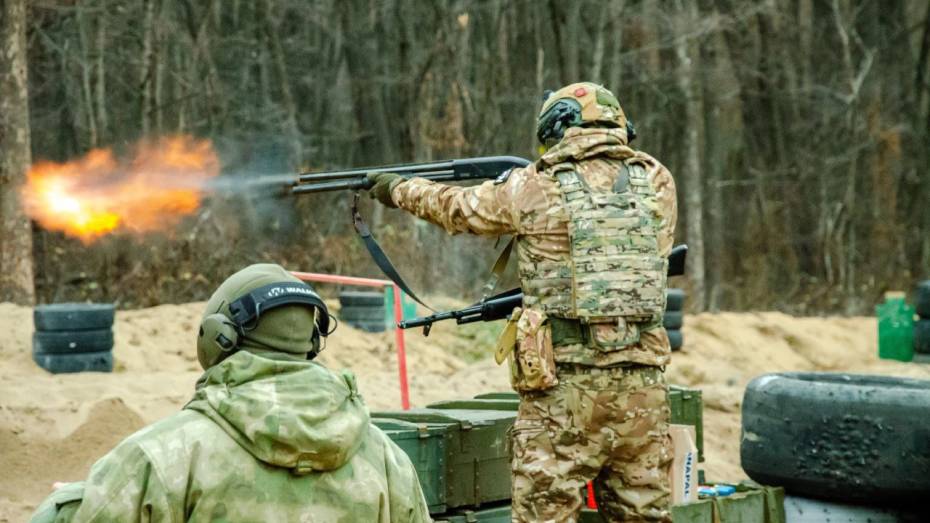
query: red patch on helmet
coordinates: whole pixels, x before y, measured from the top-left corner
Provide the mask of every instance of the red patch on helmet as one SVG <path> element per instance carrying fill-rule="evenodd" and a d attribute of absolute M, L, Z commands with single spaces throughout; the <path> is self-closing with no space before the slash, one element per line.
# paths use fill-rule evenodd
<path fill-rule="evenodd" d="M 587 94 L 587 90 L 583 87 L 579 87 L 573 93 L 575 97 L 582 97 L 586 95 Z"/>

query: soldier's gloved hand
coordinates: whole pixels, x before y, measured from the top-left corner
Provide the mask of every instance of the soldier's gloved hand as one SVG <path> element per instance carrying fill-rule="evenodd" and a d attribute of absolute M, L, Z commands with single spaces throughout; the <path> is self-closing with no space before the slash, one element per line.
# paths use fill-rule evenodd
<path fill-rule="evenodd" d="M 398 184 L 404 181 L 404 178 L 397 174 L 393 173 L 368 173 L 367 177 L 370 187 L 369 194 L 372 199 L 376 199 L 386 206 L 393 208 L 397 207 L 391 196 L 392 189 Z"/>

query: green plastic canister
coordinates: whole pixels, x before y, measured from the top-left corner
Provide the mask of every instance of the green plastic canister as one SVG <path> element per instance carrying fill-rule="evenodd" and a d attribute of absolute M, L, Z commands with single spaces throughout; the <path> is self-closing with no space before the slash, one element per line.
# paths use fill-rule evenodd
<path fill-rule="evenodd" d="M 903 361 L 911 361 L 913 357 L 914 308 L 906 303 L 904 293 L 898 292 L 890 292 L 885 294 L 885 301 L 876 307 L 876 313 L 878 321 L 878 343 L 879 357 L 883 359 L 891 359 Z"/>

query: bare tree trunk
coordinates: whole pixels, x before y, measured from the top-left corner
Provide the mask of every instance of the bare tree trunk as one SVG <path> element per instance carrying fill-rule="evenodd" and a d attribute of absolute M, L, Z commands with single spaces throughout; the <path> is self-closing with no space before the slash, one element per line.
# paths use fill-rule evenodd
<path fill-rule="evenodd" d="M 594 47 L 592 53 L 592 63 L 589 75 L 587 79 L 604 85 L 602 75 L 603 60 L 605 52 L 605 37 L 606 29 L 610 23 L 609 8 L 601 17 L 600 19 L 595 21 Z"/>
<path fill-rule="evenodd" d="M 292 166 L 299 167 L 303 166 L 303 156 L 301 134 L 297 121 L 297 107 L 293 96 L 286 64 L 284 52 L 272 14 L 272 2 L 268 0 L 263 4 L 265 32 L 275 71 L 281 91 L 281 101 L 285 111 L 286 119 L 286 129 L 290 143 Z"/>
<path fill-rule="evenodd" d="M 85 109 L 84 114 L 89 136 L 89 142 L 92 147 L 97 147 L 99 143 L 96 112 L 94 105 L 91 76 L 93 67 L 91 59 L 91 44 L 89 35 L 91 22 L 82 8 L 78 8 L 76 17 L 78 28 L 80 51 L 81 89 L 81 101 Z"/>
<path fill-rule="evenodd" d="M 27 14 L 25 0 L 0 0 L 0 227 L 0 301 L 10 301 L 22 304 L 33 304 L 35 297 L 32 258 L 32 242 L 30 222 L 24 213 L 20 201 L 20 189 L 31 161 L 28 101 L 26 29 Z"/>
<path fill-rule="evenodd" d="M 149 134 L 152 130 L 152 118 L 155 105 L 155 78 L 157 67 L 155 60 L 155 34 L 156 30 L 155 23 L 156 4 L 159 0 L 144 0 L 143 43 L 140 78 L 139 82 L 141 95 L 141 128 L 143 136 Z"/>
<path fill-rule="evenodd" d="M 689 259 L 689 280 L 691 284 L 692 303 L 698 311 L 704 310 L 706 306 L 705 289 L 705 273 L 703 217 L 703 177 L 701 169 L 701 139 L 700 132 L 703 128 L 703 106 L 701 90 L 694 87 L 692 79 L 700 68 L 695 62 L 698 58 L 688 39 L 679 36 L 676 48 L 679 64 L 676 80 L 684 98 L 685 130 L 683 172 L 681 177 L 685 183 L 685 203 L 687 234 L 687 242 L 692 249 Z M 687 8 L 680 4 L 679 25 L 678 35 L 686 35 L 689 28 L 695 27 L 698 20 L 696 2 L 687 2 Z"/>
<path fill-rule="evenodd" d="M 699 87 L 703 110 L 702 143 L 704 152 L 702 164 L 704 184 L 707 190 L 704 196 L 707 224 L 703 255 L 704 261 L 710 259 L 716 262 L 705 265 L 705 287 L 706 309 L 715 312 L 720 310 L 725 282 L 725 262 L 729 247 L 725 243 L 726 220 L 725 220 L 726 208 L 723 192 L 723 181 L 727 160 L 726 149 L 727 141 L 721 130 L 722 112 L 727 110 L 721 107 L 723 98 L 716 87 L 717 72 L 720 63 L 718 42 L 710 34 L 701 38 L 698 43 Z M 702 0 L 698 5 L 698 13 L 703 17 L 714 12 L 712 0 Z"/>
<path fill-rule="evenodd" d="M 96 85 L 96 97 L 97 107 L 96 111 L 98 135 L 101 141 L 106 141 L 108 138 L 108 132 L 109 122 L 107 110 L 106 79 L 106 73 L 104 56 L 106 52 L 106 28 L 107 22 L 105 16 L 107 6 L 104 3 L 104 11 L 99 15 L 97 20 L 96 47 L 96 70 L 97 74 Z"/>

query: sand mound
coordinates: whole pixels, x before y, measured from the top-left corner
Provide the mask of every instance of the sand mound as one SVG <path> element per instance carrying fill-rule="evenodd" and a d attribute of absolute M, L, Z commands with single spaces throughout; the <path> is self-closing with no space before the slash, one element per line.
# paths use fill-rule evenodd
<path fill-rule="evenodd" d="M 47 495 L 54 481 L 83 479 L 92 463 L 123 438 L 143 426 L 177 411 L 190 397 L 199 371 L 194 346 L 195 334 L 203 304 L 195 303 L 118 312 L 115 328 L 115 371 L 111 374 L 50 375 L 33 364 L 30 355 L 32 324 L 31 309 L 0 303 L 0 329 L 7 334 L 0 346 L 0 463 L 7 472 L 0 480 L 0 522 L 25 520 L 33 508 Z M 757 374 L 785 370 L 836 370 L 930 377 L 927 366 L 880 361 L 875 356 L 875 321 L 868 318 L 795 318 L 778 313 L 689 315 L 685 326 L 686 349 L 676 355 L 669 369 L 669 381 L 704 389 L 708 478 L 736 479 L 744 476 L 739 466 L 739 409 L 744 385 Z M 472 364 L 458 355 L 481 353 L 475 346 L 487 346 L 490 330 L 461 329 L 449 324 L 436 326 L 428 339 L 417 332 L 407 333 L 411 402 L 417 407 L 437 400 L 471 396 L 480 392 L 509 389 L 507 372 L 486 357 Z M 367 334 L 342 325 L 319 359 L 332 368 L 351 368 L 358 376 L 362 391 L 371 409 L 397 408 L 400 403 L 393 333 Z"/>

